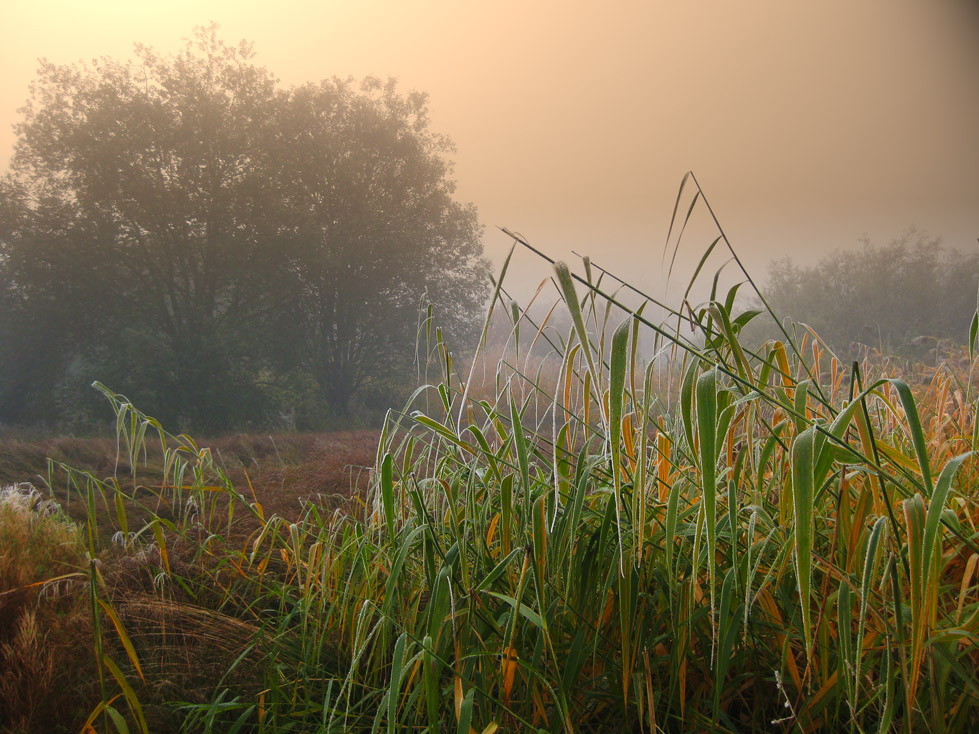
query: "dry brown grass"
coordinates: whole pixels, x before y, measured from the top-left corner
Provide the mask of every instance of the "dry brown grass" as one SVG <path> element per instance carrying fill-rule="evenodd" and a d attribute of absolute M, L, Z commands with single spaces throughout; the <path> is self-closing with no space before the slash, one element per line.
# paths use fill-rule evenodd
<path fill-rule="evenodd" d="M 328 511 L 339 509 L 356 512 L 359 500 L 367 486 L 370 468 L 374 462 L 377 449 L 378 433 L 374 431 L 348 431 L 338 433 L 310 435 L 308 443 L 301 444 L 304 450 L 299 461 L 274 464 L 268 462 L 256 476 L 249 475 L 257 498 L 262 504 L 267 515 L 276 514 L 291 520 L 298 518 L 304 502 L 313 502 Z"/>
<path fill-rule="evenodd" d="M 84 565 L 85 555 L 78 530 L 50 500 L 45 500 L 31 485 L 24 484 L 0 489 L 0 732 L 58 731 L 67 711 L 80 712 L 92 693 L 94 666 L 90 651 L 91 628 L 84 588 L 68 578 L 53 583 L 48 580 L 78 572 Z"/>
<path fill-rule="evenodd" d="M 23 608 L 33 601 L 44 588 L 43 584 L 46 580 L 79 570 L 83 566 L 84 552 L 78 530 L 63 514 L 55 503 L 45 499 L 28 483 L 0 489 L 0 639 L 6 638 L 19 623 Z"/>
<path fill-rule="evenodd" d="M 19 436 L 8 431 L 0 439 L 0 485 L 29 481 L 39 486 L 47 475 L 47 462 L 49 458 L 55 461 L 88 469 L 99 475 L 105 475 L 113 471 L 116 453 L 115 439 L 103 438 L 49 437 L 45 438 Z"/>
<path fill-rule="evenodd" d="M 216 462 L 243 493 L 261 503 L 266 515 L 277 514 L 291 520 L 298 518 L 306 502 L 314 502 L 329 511 L 336 509 L 357 511 L 356 497 L 367 486 L 368 468 L 374 464 L 379 433 L 370 429 L 328 433 L 305 433 L 268 435 L 236 434 L 197 442 L 212 449 Z M 116 440 L 111 438 L 19 438 L 9 435 L 0 442 L 0 485 L 26 481 L 42 486 L 51 480 L 53 495 L 75 521 L 84 523 L 86 507 L 68 494 L 62 475 L 48 476 L 48 459 L 92 474 L 99 478 L 116 475 L 123 487 L 143 485 L 151 489 L 159 483 L 162 472 L 162 456 L 151 449 L 137 464 L 134 480 L 123 450 L 118 457 Z M 140 518 L 139 508 L 132 505 L 133 518 Z M 143 497 L 148 500 L 152 496 L 148 490 Z"/>
<path fill-rule="evenodd" d="M 81 577 L 47 585 L 49 579 L 86 569 L 86 554 L 79 526 L 85 526 L 85 504 L 77 494 L 69 496 L 63 476 L 55 474 L 51 492 L 23 484 L 0 499 L 0 733 L 78 731 L 100 696 L 92 644 L 92 621 L 87 579 Z M 131 633 L 146 675 L 146 683 L 137 687 L 151 732 L 177 731 L 172 701 L 202 702 L 255 634 L 255 626 L 190 599 L 179 586 L 160 587 L 155 576 L 161 562 L 153 546 L 135 553 L 112 545 L 106 536 L 99 560 L 105 595 Z M 299 519 L 307 503 L 314 503 L 328 514 L 338 510 L 358 513 L 379 438 L 375 431 L 350 431 L 327 434 L 235 435 L 198 443 L 212 448 L 216 462 L 245 496 L 261 504 L 266 517 L 276 514 L 291 522 Z M 126 460 L 118 461 L 114 438 L 16 438 L 8 435 L 0 444 L 0 483 L 33 478 L 39 484 L 48 479 L 47 458 L 103 477 L 115 474 L 123 486 L 159 485 L 162 459 L 150 452 L 137 467 L 134 480 Z M 188 580 L 211 571 L 192 539 L 173 539 L 167 550 L 173 574 Z M 260 681 L 249 681 L 248 669 L 261 669 L 249 660 L 263 653 L 257 648 L 239 665 L 235 684 L 251 691 Z M 252 534 L 251 519 L 242 514 L 225 542 L 236 543 Z M 127 499 L 127 511 L 134 523 L 147 511 Z M 149 490 L 135 493 L 140 501 L 152 505 L 153 496 Z M 107 521 L 113 510 L 97 502 L 97 511 Z M 110 655 L 121 662 L 126 655 L 119 649 Z"/>

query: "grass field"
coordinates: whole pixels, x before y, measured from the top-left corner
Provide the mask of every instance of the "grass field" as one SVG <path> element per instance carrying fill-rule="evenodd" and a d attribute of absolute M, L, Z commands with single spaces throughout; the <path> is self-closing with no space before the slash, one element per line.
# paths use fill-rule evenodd
<path fill-rule="evenodd" d="M 370 429 L 321 434 L 286 433 L 270 435 L 238 434 L 199 442 L 209 448 L 216 464 L 233 483 L 245 485 L 250 482 L 256 499 L 272 513 L 294 520 L 302 515 L 302 502 L 314 501 L 321 506 L 343 506 L 366 488 L 368 473 L 375 459 L 379 433 Z M 146 455 L 137 459 L 135 483 L 132 474 L 131 459 L 120 448 L 115 437 L 87 438 L 45 438 L 9 431 L 0 435 L 0 486 L 29 481 L 41 488 L 49 487 L 75 521 L 86 522 L 86 507 L 72 501 L 64 472 L 49 474 L 50 462 L 90 472 L 97 477 L 115 476 L 130 489 L 136 484 L 159 485 L 163 469 L 163 455 L 158 446 L 148 446 Z"/>
<path fill-rule="evenodd" d="M 621 309 L 588 267 L 580 278 L 558 262 L 554 280 L 574 326 L 560 334 L 514 310 L 513 319 L 553 346 L 550 354 L 508 354 L 491 365 L 455 358 L 436 329 L 430 338 L 432 378 L 403 412 L 392 412 L 380 435 L 241 437 L 215 442 L 211 450 L 165 429 L 104 387 L 117 417 L 118 440 L 45 444 L 40 453 L 59 454 L 50 484 L 77 524 L 69 522 L 41 496 L 11 492 L 2 506 L 6 588 L 0 613 L 4 727 L 56 731 L 52 709 L 65 731 L 341 732 L 345 731 L 754 732 L 971 732 L 979 728 L 979 578 L 975 340 L 927 369 L 883 361 L 843 364 L 810 334 L 773 340 L 753 352 L 739 335 L 752 317 L 729 292 L 677 315 L 671 327 Z M 341 468 L 370 463 L 363 485 Z M 638 349 L 643 332 L 658 358 Z M 27 447 L 3 459 L 16 466 Z M 94 474 L 69 469 L 88 460 Z"/>
<path fill-rule="evenodd" d="M 71 475 L 57 465 L 69 466 L 97 477 L 117 477 L 124 516 L 135 525 L 164 520 L 175 513 L 161 496 L 163 452 L 153 445 L 133 464 L 124 450 L 120 453 L 116 438 L 42 438 L 9 431 L 0 440 L 0 487 L 14 487 L 0 502 L 0 731 L 80 731 L 94 705 L 101 697 L 98 670 L 93 652 L 92 608 L 80 572 L 87 568 L 86 538 L 79 528 L 88 526 L 89 511 L 96 522 L 96 557 L 100 567 L 99 582 L 122 613 L 146 612 L 159 606 L 159 588 L 153 585 L 161 560 L 159 553 L 138 538 L 128 545 L 118 543 L 118 510 L 101 496 L 92 508 L 75 482 L 85 475 Z M 364 430 L 322 434 L 234 435 L 207 442 L 226 480 L 248 488 L 249 496 L 269 514 L 294 521 L 304 516 L 307 504 L 356 512 L 376 453 L 378 432 Z M 179 728 L 168 706 L 153 707 L 177 692 L 193 697 L 193 683 L 215 683 L 197 669 L 213 665 L 207 625 L 199 625 L 192 638 L 186 630 L 158 644 L 166 650 L 167 672 L 142 688 L 149 731 L 167 731 Z M 177 532 L 177 543 L 170 545 L 168 562 L 189 573 L 195 554 Z M 253 531 L 246 518 L 231 530 L 243 538 Z M 179 659 L 179 683 L 166 680 L 174 675 Z"/>

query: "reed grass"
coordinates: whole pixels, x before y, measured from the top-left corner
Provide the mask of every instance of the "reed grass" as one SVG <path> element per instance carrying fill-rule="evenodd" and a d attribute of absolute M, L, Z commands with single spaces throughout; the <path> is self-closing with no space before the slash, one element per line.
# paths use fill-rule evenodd
<path fill-rule="evenodd" d="M 241 732 L 442 731 L 472 732 L 743 731 L 968 732 L 979 728 L 979 624 L 976 436 L 975 329 L 965 358 L 945 362 L 922 381 L 865 363 L 843 364 L 809 332 L 750 349 L 739 333 L 758 312 L 738 310 L 737 288 L 655 323 L 603 286 L 615 277 L 586 260 L 581 275 L 556 262 L 554 290 L 572 316 L 571 330 L 560 334 L 507 304 L 501 278 L 486 319 L 500 306 L 510 312 L 514 328 L 533 328 L 554 354 L 537 362 L 501 357 L 490 375 L 456 359 L 437 328 L 423 327 L 435 376 L 414 394 L 406 411 L 388 415 L 369 488 L 358 510 L 326 512 L 312 503 L 296 523 L 267 512 L 246 486 L 232 482 L 207 450 L 186 436 L 173 436 L 122 397 L 101 386 L 116 412 L 120 456 L 134 467 L 151 440 L 162 454 L 163 480 L 151 496 L 61 466 L 89 507 L 89 557 L 100 553 L 97 522 L 109 522 L 132 554 L 151 545 L 156 555 L 153 586 L 139 602 L 111 597 L 95 563 L 88 575 L 103 696 L 87 724 L 98 730 L 146 730 L 139 693 L 153 674 L 141 661 L 161 658 L 167 624 L 221 640 L 227 661 L 200 699 L 177 704 L 184 730 Z M 133 526 L 126 512 L 139 501 L 151 518 Z M 116 640 L 113 658 L 98 637 Z M 710 248 L 728 245 L 723 233 Z"/>

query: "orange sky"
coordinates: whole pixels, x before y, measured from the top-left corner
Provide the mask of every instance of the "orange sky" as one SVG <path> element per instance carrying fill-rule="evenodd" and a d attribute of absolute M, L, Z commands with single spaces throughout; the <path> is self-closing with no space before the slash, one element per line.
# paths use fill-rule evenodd
<path fill-rule="evenodd" d="M 253 40 L 258 61 L 289 84 L 335 76 L 397 76 L 404 88 L 429 92 L 432 127 L 455 138 L 458 198 L 475 203 L 487 228 L 487 251 L 498 264 L 508 241 L 495 226 L 518 230 L 542 249 L 566 258 L 573 248 L 651 288 L 658 288 L 662 248 L 679 180 L 687 169 L 695 170 L 728 234 L 756 275 L 763 278 L 768 261 L 785 253 L 809 262 L 825 250 L 854 246 L 864 231 L 882 243 L 911 224 L 944 237 L 947 246 L 975 250 L 979 233 L 979 6 L 965 0 L 824 0 L 820 2 L 559 2 L 430 0 L 268 1 L 2 0 L 0 15 L 0 168 L 11 154 L 16 110 L 26 99 L 38 56 L 60 63 L 99 56 L 128 57 L 135 42 L 174 51 L 195 26 L 216 20 L 226 41 Z M 694 227 L 682 264 L 688 271 L 709 236 L 708 227 Z M 526 267 L 513 283 L 523 288 L 548 273 Z"/>

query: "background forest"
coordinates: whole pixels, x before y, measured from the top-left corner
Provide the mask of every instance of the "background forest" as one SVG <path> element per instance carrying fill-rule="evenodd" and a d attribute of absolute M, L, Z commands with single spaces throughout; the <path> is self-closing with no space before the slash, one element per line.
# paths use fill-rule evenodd
<path fill-rule="evenodd" d="M 43 64 L 24 110 L 10 172 L 0 185 L 0 423 L 31 424 L 48 421 L 76 431 L 104 412 L 102 401 L 89 387 L 96 378 L 116 387 L 175 425 L 207 431 L 262 425 L 314 427 L 378 411 L 411 386 L 419 307 L 433 306 L 445 331 L 463 341 L 471 332 L 489 288 L 476 209 L 452 200 L 450 140 L 429 130 L 424 94 L 399 94 L 393 82 L 328 80 L 284 90 L 267 70 L 253 65 L 249 45 L 225 46 L 213 27 L 201 29 L 181 54 L 167 59 L 142 46 L 135 62 L 64 66 Z"/>
<path fill-rule="evenodd" d="M 85 432 L 105 416 L 102 401 L 89 385 L 97 379 L 127 395 L 171 426 L 209 432 L 262 428 L 309 429 L 380 421 L 386 408 L 399 406 L 417 384 L 417 338 L 436 320 L 450 340 L 463 349 L 473 336 L 490 287 L 476 207 L 454 201 L 449 139 L 429 129 L 425 94 L 400 94 L 394 81 L 333 79 L 286 89 L 254 62 L 250 45 L 227 46 L 213 25 L 199 30 L 180 55 L 165 57 L 144 46 L 127 64 L 109 60 L 63 66 L 43 62 L 20 121 L 10 171 L 0 182 L 0 424 Z M 861 249 L 837 251 L 814 264 L 774 261 L 763 290 L 776 315 L 809 325 L 842 358 L 860 357 L 869 351 L 923 359 L 945 339 L 964 341 L 979 279 L 979 255 L 944 250 L 939 239 L 912 229 L 882 247 L 865 239 Z M 760 342 L 780 333 L 766 314 L 745 335 Z"/>
<path fill-rule="evenodd" d="M 940 238 L 911 228 L 885 245 L 876 245 L 865 237 L 858 249 L 837 250 L 811 265 L 801 266 L 786 258 L 772 263 L 763 292 L 776 315 L 812 328 L 841 358 L 860 358 L 870 353 L 933 361 L 948 341 L 963 345 L 968 335 L 969 321 L 975 310 L 979 277 L 979 252 L 964 253 L 944 248 Z M 772 338 L 778 334 L 773 321 L 762 318 L 752 333 Z"/>

